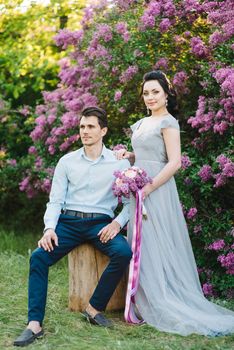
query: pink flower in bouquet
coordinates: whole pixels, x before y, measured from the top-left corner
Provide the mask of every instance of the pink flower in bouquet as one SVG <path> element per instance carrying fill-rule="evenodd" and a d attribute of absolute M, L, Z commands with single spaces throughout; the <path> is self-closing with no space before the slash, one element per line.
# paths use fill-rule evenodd
<path fill-rule="evenodd" d="M 115 170 L 114 175 L 116 178 L 115 182 L 114 182 L 112 187 L 114 195 L 118 197 L 119 202 L 121 203 L 121 198 L 122 196 L 128 198 L 129 198 L 131 193 L 135 196 L 137 192 L 143 188 L 146 184 L 151 183 L 152 183 L 152 180 L 143 169 L 140 168 L 135 166 L 133 166 L 129 168 L 122 171 L 116 171 Z M 143 216 L 146 217 L 146 215 L 145 208 L 143 208 Z"/>
<path fill-rule="evenodd" d="M 125 172 L 125 176 L 131 179 L 134 179 L 137 175 L 137 171 L 135 169 L 131 168 L 129 170 L 128 168 Z"/>

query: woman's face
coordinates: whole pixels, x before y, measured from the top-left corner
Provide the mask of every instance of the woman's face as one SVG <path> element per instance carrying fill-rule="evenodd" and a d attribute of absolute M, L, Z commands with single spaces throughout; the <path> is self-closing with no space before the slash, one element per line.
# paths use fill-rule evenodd
<path fill-rule="evenodd" d="M 152 111 L 157 111 L 161 109 L 165 109 L 166 107 L 166 103 L 167 95 L 157 80 L 152 80 L 145 82 L 143 89 L 143 97 L 146 107 L 150 109 Z"/>

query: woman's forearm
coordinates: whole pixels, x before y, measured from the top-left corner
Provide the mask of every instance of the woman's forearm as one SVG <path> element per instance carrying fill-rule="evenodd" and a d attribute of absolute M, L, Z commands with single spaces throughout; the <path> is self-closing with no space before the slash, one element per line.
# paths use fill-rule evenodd
<path fill-rule="evenodd" d="M 181 162 L 179 161 L 170 161 L 172 162 L 168 162 L 166 166 L 162 169 L 158 175 L 153 178 L 153 182 L 152 184 L 153 190 L 155 190 L 168 181 L 176 172 L 181 166 Z"/>

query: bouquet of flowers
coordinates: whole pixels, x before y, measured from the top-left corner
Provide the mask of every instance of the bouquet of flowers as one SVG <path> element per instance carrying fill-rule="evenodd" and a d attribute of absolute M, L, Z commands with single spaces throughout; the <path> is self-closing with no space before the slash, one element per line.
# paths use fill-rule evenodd
<path fill-rule="evenodd" d="M 152 180 L 143 169 L 140 168 L 135 166 L 126 169 L 122 171 L 116 171 L 115 170 L 114 175 L 116 178 L 115 182 L 114 182 L 112 187 L 114 195 L 117 196 L 120 203 L 122 202 L 121 198 L 122 196 L 128 198 L 129 198 L 131 193 L 132 193 L 135 197 L 137 192 L 143 188 L 147 183 L 152 183 Z M 147 214 L 144 205 L 143 206 L 143 218 L 147 219 Z"/>

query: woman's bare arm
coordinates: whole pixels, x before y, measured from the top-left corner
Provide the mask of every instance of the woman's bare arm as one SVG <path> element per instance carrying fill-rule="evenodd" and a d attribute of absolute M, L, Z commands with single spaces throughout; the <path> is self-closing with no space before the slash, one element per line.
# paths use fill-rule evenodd
<path fill-rule="evenodd" d="M 153 184 L 148 184 L 144 187 L 143 191 L 145 196 L 146 196 L 150 193 L 158 188 L 170 179 L 176 172 L 181 166 L 181 152 L 180 137 L 180 133 L 177 129 L 173 128 L 166 128 L 162 130 L 163 136 L 166 148 L 167 155 L 168 159 L 168 162 L 162 170 L 153 178 Z"/>
<path fill-rule="evenodd" d="M 153 181 L 153 185 L 157 188 L 159 187 L 171 178 L 181 166 L 181 150 L 180 137 L 180 133 L 177 129 L 171 128 L 164 128 L 166 129 L 162 129 L 163 136 L 166 148 L 167 155 L 168 159 L 168 163 L 166 165 L 159 174 L 155 177 Z"/>

